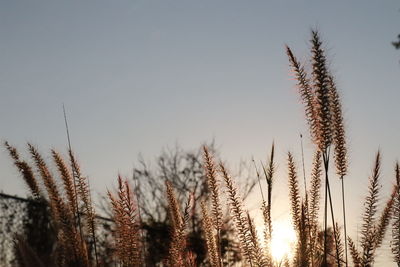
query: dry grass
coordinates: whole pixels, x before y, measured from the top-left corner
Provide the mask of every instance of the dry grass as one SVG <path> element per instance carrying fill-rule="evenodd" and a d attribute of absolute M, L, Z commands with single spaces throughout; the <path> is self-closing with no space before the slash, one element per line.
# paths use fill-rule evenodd
<path fill-rule="evenodd" d="M 272 225 L 272 193 L 275 169 L 274 157 L 275 147 L 273 143 L 268 162 L 261 165 L 266 182 L 266 199 L 260 182 L 261 176 L 255 163 L 262 199 L 260 207 L 263 217 L 265 243 L 261 243 L 253 220 L 244 206 L 234 180 L 223 163 L 215 164 L 215 159 L 207 147 L 203 147 L 204 178 L 208 187 L 208 198 L 201 200 L 201 218 L 207 254 L 205 266 L 219 267 L 231 264 L 230 259 L 223 256 L 222 231 L 228 228 L 223 211 L 227 209 L 235 227 L 235 233 L 241 252 L 243 266 L 258 266 L 262 267 L 289 266 L 310 267 L 325 266 L 348 266 L 347 243 L 354 266 L 366 267 L 374 264 L 376 249 L 380 247 L 394 216 L 392 248 L 396 263 L 400 263 L 400 168 L 397 163 L 395 170 L 396 184 L 379 217 L 378 201 L 380 188 L 381 156 L 377 153 L 371 176 L 362 219 L 361 248 L 359 252 L 352 239 L 347 237 L 346 224 L 339 226 L 335 221 L 328 174 L 331 163 L 330 158 L 332 153 L 336 172 L 342 183 L 343 216 L 345 221 L 344 177 L 348 171 L 347 147 L 341 102 L 334 79 L 327 65 L 325 52 L 318 31 L 311 31 L 311 74 L 307 73 L 306 66 L 299 62 L 290 48 L 285 48 L 296 80 L 315 150 L 309 188 L 302 191 L 299 184 L 295 159 L 291 153 L 287 153 L 287 163 L 290 210 L 297 241 L 293 259 L 285 259 L 281 262 L 275 262 L 270 251 L 273 230 Z M 97 257 L 95 213 L 90 192 L 89 179 L 83 175 L 74 154 L 69 149 L 67 161 L 56 150 L 51 150 L 51 157 L 58 173 L 53 174 L 44 159 L 35 146 L 28 144 L 28 150 L 33 161 L 33 167 L 21 159 L 15 147 L 6 142 L 5 146 L 28 187 L 33 198 L 45 202 L 49 206 L 57 240 L 50 262 L 43 262 L 28 245 L 22 236 L 17 235 L 14 243 L 20 266 L 102 266 Z M 130 183 L 119 176 L 117 192 L 107 191 L 114 224 L 113 256 L 119 266 L 145 266 L 146 248 L 138 202 Z M 170 224 L 170 239 L 168 255 L 163 262 L 163 266 L 195 266 L 196 256 L 190 247 L 188 232 L 189 220 L 194 217 L 195 204 L 194 198 L 191 193 L 182 207 L 175 194 L 175 189 L 170 181 L 165 182 L 165 195 L 168 205 L 168 220 Z M 324 215 L 324 228 L 320 224 L 319 212 L 321 208 L 322 185 L 325 191 L 323 207 Z M 328 228 L 328 202 L 331 213 L 332 225 Z M 228 207 L 221 206 L 225 199 Z"/>

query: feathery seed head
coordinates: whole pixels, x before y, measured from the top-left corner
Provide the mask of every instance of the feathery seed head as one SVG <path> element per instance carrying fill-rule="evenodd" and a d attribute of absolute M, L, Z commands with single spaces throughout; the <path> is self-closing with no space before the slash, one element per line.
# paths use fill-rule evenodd
<path fill-rule="evenodd" d="M 332 134 L 331 101 L 329 86 L 328 73 L 324 49 L 322 47 L 322 43 L 320 39 L 318 31 L 313 30 L 312 33 L 311 43 L 312 47 L 311 50 L 312 56 L 311 60 L 312 68 L 312 74 L 314 99 L 314 107 L 316 119 L 316 141 L 318 146 L 321 151 L 325 151 L 332 142 Z"/>
<path fill-rule="evenodd" d="M 331 100 L 332 122 L 333 134 L 334 152 L 334 156 L 336 171 L 340 178 L 342 178 L 346 175 L 348 166 L 347 157 L 347 151 L 345 134 L 344 121 L 342 111 L 342 107 L 339 94 L 333 77 L 329 74 L 328 78 Z"/>
<path fill-rule="evenodd" d="M 203 147 L 204 157 L 204 167 L 206 174 L 207 183 L 210 193 L 211 191 L 212 209 L 214 226 L 217 230 L 221 230 L 222 226 L 222 211 L 220 203 L 219 188 L 216 170 L 212 156 L 209 152 L 206 146 Z"/>

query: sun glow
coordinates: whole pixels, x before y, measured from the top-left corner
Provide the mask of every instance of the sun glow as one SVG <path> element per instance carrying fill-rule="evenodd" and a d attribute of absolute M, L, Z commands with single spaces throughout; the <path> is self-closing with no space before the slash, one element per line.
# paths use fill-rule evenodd
<path fill-rule="evenodd" d="M 280 262 L 286 257 L 290 259 L 293 257 L 295 243 L 297 239 L 296 234 L 290 221 L 286 220 L 282 221 L 273 222 L 273 226 L 272 239 L 270 245 L 270 250 L 273 257 L 275 261 Z"/>

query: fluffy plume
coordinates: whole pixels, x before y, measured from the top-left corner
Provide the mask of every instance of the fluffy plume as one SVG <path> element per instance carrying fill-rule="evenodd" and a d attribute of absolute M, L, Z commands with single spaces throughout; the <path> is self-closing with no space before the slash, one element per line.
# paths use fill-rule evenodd
<path fill-rule="evenodd" d="M 344 259 L 344 246 L 342 241 L 342 237 L 340 232 L 340 228 L 337 222 L 335 225 L 335 227 L 336 231 L 334 232 L 335 236 L 334 240 L 335 242 L 335 248 L 337 252 L 338 266 L 342 266 L 342 263 L 345 262 Z"/>
<path fill-rule="evenodd" d="M 374 249 L 376 249 L 381 246 L 383 239 L 385 236 L 386 231 L 389 225 L 392 214 L 393 206 L 398 189 L 396 184 L 393 188 L 392 192 L 389 199 L 386 203 L 385 207 L 374 229 L 375 235 Z"/>
<path fill-rule="evenodd" d="M 255 265 L 261 267 L 266 267 L 267 263 L 265 258 L 263 254 L 263 251 L 260 245 L 257 232 L 253 221 L 250 216 L 248 212 L 247 213 L 247 219 L 250 236 L 252 253 L 252 257 L 254 260 Z"/>
<path fill-rule="evenodd" d="M 173 190 L 173 187 L 170 181 L 166 181 L 166 189 L 169 208 L 169 214 L 173 230 L 174 229 L 179 229 L 183 223 L 181 212 L 179 206 L 179 204 L 175 196 L 175 194 Z"/>
<path fill-rule="evenodd" d="M 86 217 L 86 227 L 88 232 L 93 234 L 92 238 L 95 240 L 94 232 L 95 230 L 95 220 L 94 222 L 95 215 L 91 199 L 90 188 L 88 178 L 83 176 L 81 172 L 80 167 L 72 151 L 70 149 L 69 154 L 70 160 L 73 172 L 73 175 L 77 185 L 77 193 L 82 201 L 83 203 L 83 207 Z"/>
<path fill-rule="evenodd" d="M 54 150 L 51 151 L 53 159 L 57 167 L 62 179 L 67 199 L 68 199 L 68 206 L 73 214 L 75 214 L 77 210 L 77 202 L 73 180 L 73 178 L 65 162 L 59 153 Z"/>
<path fill-rule="evenodd" d="M 190 212 L 191 204 L 193 196 L 191 194 L 186 203 L 183 216 L 181 214 L 179 204 L 175 196 L 172 185 L 169 181 L 166 181 L 167 192 L 167 196 L 169 207 L 169 211 L 172 224 L 171 234 L 172 236 L 171 245 L 169 251 L 169 257 L 167 261 L 167 264 L 173 267 L 184 266 L 191 266 L 193 263 L 189 256 L 191 253 L 187 249 L 186 240 L 186 236 L 185 232 L 188 222 L 190 218 Z"/>
<path fill-rule="evenodd" d="M 263 212 L 264 230 L 264 241 L 265 247 L 264 245 L 265 254 L 264 252 L 267 262 L 270 262 L 272 258 L 270 250 L 270 243 L 272 238 L 272 234 L 271 215 L 271 211 L 264 200 L 263 200 L 261 208 L 262 214 Z"/>
<path fill-rule="evenodd" d="M 358 252 L 356 247 L 352 239 L 349 236 L 348 241 L 349 247 L 351 256 L 353 261 L 354 267 L 361 267 L 361 260 L 359 252 Z"/>
<path fill-rule="evenodd" d="M 366 267 L 374 264 L 376 248 L 377 250 L 381 245 L 392 216 L 392 211 L 398 189 L 397 184 L 393 187 L 392 192 L 379 218 L 376 216 L 378 209 L 377 205 L 378 201 L 380 185 L 379 183 L 381 160 L 381 158 L 379 150 L 376 156 L 372 174 L 369 179 L 368 196 L 366 197 L 365 208 L 363 215 L 363 222 L 361 232 L 361 241 L 360 243 L 362 251 L 358 252 L 350 238 L 349 239 L 350 252 L 352 256 L 353 262 L 356 266 Z M 400 178 L 398 168 L 396 164 L 396 182 L 399 176 Z"/>
<path fill-rule="evenodd" d="M 392 231 L 392 252 L 394 256 L 395 261 L 399 266 L 400 264 L 400 196 L 399 192 L 400 184 L 400 167 L 398 162 L 396 162 L 395 171 L 396 182 L 396 186 L 397 190 L 394 202 L 393 212 L 394 222 L 393 220 Z"/>
<path fill-rule="evenodd" d="M 40 154 L 34 146 L 28 143 L 28 148 L 31 155 L 40 174 L 47 191 L 50 202 L 50 207 L 54 218 L 58 221 L 60 220 L 60 215 L 64 213 L 65 209 L 65 206 L 60 196 L 61 196 L 57 187 L 57 185 L 46 164 L 44 160 Z"/>
<path fill-rule="evenodd" d="M 305 112 L 306 118 L 310 128 L 310 133 L 312 138 L 315 143 L 317 138 L 318 132 L 318 128 L 316 115 L 314 106 L 314 94 L 310 84 L 310 82 L 306 72 L 304 68 L 297 59 L 294 55 L 290 48 L 286 45 L 286 52 L 288 56 L 289 60 L 291 66 L 298 84 L 298 87 L 301 99 L 305 107 Z"/>
<path fill-rule="evenodd" d="M 122 266 L 141 266 L 141 247 L 139 231 L 140 233 L 140 225 L 137 214 L 137 205 L 134 201 L 133 193 L 127 181 L 123 181 L 119 175 L 118 180 L 118 192 L 116 197 L 108 190 L 108 194 L 113 210 L 113 216 L 116 226 L 115 234 L 116 242 L 115 241 L 116 248 L 116 252 Z"/>
<path fill-rule="evenodd" d="M 91 197 L 90 186 L 88 177 L 84 177 L 81 172 L 79 164 L 74 155 L 72 151 L 73 150 L 69 150 L 69 157 L 72 168 L 73 175 L 73 179 L 78 188 L 74 191 L 78 191 L 75 193 L 78 194 L 83 203 L 83 207 L 85 215 L 85 225 L 88 233 L 93 243 L 96 261 L 98 264 L 97 253 L 97 241 L 95 232 L 96 228 L 95 219 L 95 212 L 92 203 Z M 129 187 L 127 185 L 127 191 L 129 191 Z M 79 221 L 80 224 L 80 218 Z"/>
<path fill-rule="evenodd" d="M 292 154 L 288 151 L 288 168 L 289 184 L 289 188 L 290 192 L 289 194 L 291 206 L 291 213 L 294 227 L 299 234 L 300 229 L 301 215 L 301 201 L 299 192 L 299 188 L 296 169 L 294 161 Z"/>
<path fill-rule="evenodd" d="M 377 207 L 379 191 L 379 178 L 380 174 L 381 158 L 379 150 L 376 156 L 374 166 L 371 177 L 369 179 L 369 194 L 366 199 L 365 206 L 365 210 L 363 216 L 363 221 L 361 233 L 361 246 L 363 250 L 362 261 L 363 265 L 373 262 L 374 242 L 375 238 L 374 231 L 374 224 L 376 219 Z"/>
<path fill-rule="evenodd" d="M 204 203 L 205 202 L 201 202 L 203 228 L 205 235 L 207 250 L 211 267 L 219 267 L 220 265 L 220 259 L 216 241 L 214 234 L 214 229 L 212 221 L 209 215 L 206 207 Z"/>
<path fill-rule="evenodd" d="M 62 261 L 88 267 L 89 263 L 86 246 L 83 240 L 78 235 L 74 225 L 73 215 L 67 204 L 63 200 L 54 178 L 50 172 L 43 158 L 34 146 L 30 144 L 28 144 L 29 151 L 42 178 L 44 184 L 49 198 L 49 203 L 54 221 L 58 230 L 58 244 L 60 253 L 59 256 Z"/>
<path fill-rule="evenodd" d="M 316 136 L 317 145 L 321 151 L 325 151 L 332 142 L 332 123 L 331 100 L 331 96 L 329 86 L 328 72 L 326 64 L 326 60 L 324 50 L 318 32 L 313 30 L 311 41 L 312 46 L 311 50 L 312 56 L 311 62 L 312 66 L 312 76 L 315 99 L 314 107 L 316 119 L 316 125 L 317 129 Z"/>
<path fill-rule="evenodd" d="M 309 242 L 310 250 L 310 257 L 313 261 L 317 244 L 318 230 L 318 219 L 320 200 L 321 177 L 322 173 L 322 166 L 321 153 L 317 150 L 314 155 L 312 172 L 311 175 L 311 184 L 308 195 L 310 196 L 309 207 L 309 215 L 308 219 L 309 223 L 310 238 Z"/>
<path fill-rule="evenodd" d="M 333 134 L 334 152 L 334 156 L 336 171 L 339 177 L 343 178 L 347 173 L 347 169 L 348 165 L 347 160 L 347 151 L 345 133 L 344 122 L 341 103 L 339 95 L 333 76 L 329 75 L 328 80 L 330 90 L 331 106 L 332 114 Z"/>
<path fill-rule="evenodd" d="M 224 179 L 227 190 L 229 204 L 236 228 L 238 235 L 239 240 L 242 253 L 250 265 L 252 266 L 253 262 L 252 250 L 251 248 L 250 231 L 246 217 L 245 217 L 241 202 L 237 192 L 236 188 L 233 184 L 232 179 L 227 172 L 227 171 L 222 163 L 220 163 L 220 170 Z"/>
<path fill-rule="evenodd" d="M 210 193 L 211 191 L 212 212 L 213 216 L 214 226 L 217 231 L 220 231 L 222 226 L 222 213 L 219 196 L 219 188 L 217 178 L 216 170 L 213 159 L 211 155 L 206 146 L 203 147 L 204 157 L 204 166 L 206 173 L 207 182 Z"/>
<path fill-rule="evenodd" d="M 310 207 L 309 209 L 310 221 L 311 227 L 316 229 L 318 221 L 318 216 L 320 200 L 321 177 L 322 173 L 322 168 L 321 153 L 317 150 L 314 155 L 313 166 L 312 172 L 311 175 L 311 187 L 309 192 L 310 200 Z"/>
<path fill-rule="evenodd" d="M 25 182 L 28 186 L 34 198 L 38 200 L 42 198 L 40 192 L 40 190 L 37 181 L 31 168 L 28 164 L 28 163 L 20 159 L 19 155 L 15 147 L 11 146 L 7 141 L 4 144 L 14 162 L 15 165 L 21 174 Z"/>

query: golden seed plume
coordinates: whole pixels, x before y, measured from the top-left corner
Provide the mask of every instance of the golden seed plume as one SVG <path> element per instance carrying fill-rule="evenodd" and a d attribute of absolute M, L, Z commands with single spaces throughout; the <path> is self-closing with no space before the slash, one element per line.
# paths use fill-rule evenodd
<path fill-rule="evenodd" d="M 72 213 L 75 214 L 77 209 L 76 204 L 77 203 L 76 198 L 73 182 L 73 178 L 65 162 L 59 153 L 53 149 L 51 151 L 53 159 L 57 167 L 61 177 L 64 187 L 67 199 L 68 199 L 68 206 L 71 210 Z"/>
<path fill-rule="evenodd" d="M 393 206 L 393 214 L 392 235 L 392 251 L 396 263 L 400 264 L 400 196 L 399 192 L 400 184 L 400 167 L 398 162 L 396 162 L 395 168 L 396 186 L 397 190 Z"/>
<path fill-rule="evenodd" d="M 314 101 L 314 107 L 316 119 L 317 134 L 316 139 L 320 151 L 326 151 L 332 141 L 332 122 L 331 101 L 331 97 L 329 87 L 328 72 L 326 62 L 325 54 L 318 31 L 312 30 L 311 46 L 312 45 L 311 51 L 312 77 L 315 103 Z"/>
<path fill-rule="evenodd" d="M 374 243 L 375 241 L 374 226 L 376 219 L 379 190 L 380 186 L 379 181 L 380 174 L 381 158 L 379 150 L 376 155 L 373 169 L 372 174 L 369 179 L 369 184 L 368 191 L 369 189 L 369 194 L 365 202 L 365 208 L 363 216 L 363 222 L 361 232 L 361 246 L 363 250 L 362 263 L 365 264 L 372 263 L 374 255 Z"/>
<path fill-rule="evenodd" d="M 291 212 L 293 223 L 295 229 L 298 234 L 300 230 L 301 214 L 301 201 L 300 197 L 298 181 L 296 169 L 294 161 L 292 154 L 288 151 L 288 168 L 289 186 L 289 190 L 290 190 L 289 194 L 291 206 Z"/>
<path fill-rule="evenodd" d="M 247 219 L 250 236 L 250 242 L 252 253 L 252 257 L 254 260 L 255 265 L 261 267 L 265 267 L 267 266 L 267 262 L 264 256 L 264 254 L 259 242 L 258 235 L 253 221 L 250 216 L 248 212 L 247 213 Z"/>
<path fill-rule="evenodd" d="M 385 236 L 386 231 L 389 225 L 390 221 L 392 217 L 392 211 L 397 191 L 397 185 L 393 185 L 393 189 L 389 199 L 386 203 L 385 207 L 380 217 L 374 230 L 375 230 L 375 236 L 374 249 L 376 249 L 381 246 L 383 240 Z"/>
<path fill-rule="evenodd" d="M 242 205 L 235 186 L 234 185 L 232 179 L 229 175 L 224 165 L 221 162 L 219 166 L 220 167 L 220 171 L 223 177 L 227 191 L 228 199 L 230 208 L 235 225 L 238 236 L 240 246 L 242 253 L 247 261 L 252 266 L 254 259 L 253 260 L 252 250 L 250 244 L 251 243 L 250 236 L 250 231 L 248 223 L 243 210 Z"/>
<path fill-rule="evenodd" d="M 320 196 L 322 168 L 322 160 L 321 153 L 318 149 L 314 154 L 313 164 L 311 176 L 311 184 L 308 195 L 310 196 L 309 209 L 309 220 L 310 241 L 309 239 L 310 247 L 311 259 L 315 258 L 314 257 L 315 251 L 317 245 L 318 231 L 318 220 L 320 201 Z"/>
<path fill-rule="evenodd" d="M 72 150 L 69 150 L 69 159 L 72 167 L 73 177 L 76 183 L 77 187 L 77 198 L 83 202 L 83 210 L 85 215 L 85 225 L 88 233 L 91 233 L 91 237 L 94 241 L 95 239 L 94 233 L 96 228 L 95 219 L 95 213 L 92 205 L 91 196 L 88 178 L 83 176 L 80 169 L 80 166 L 73 153 Z"/>
<path fill-rule="evenodd" d="M 115 239 L 116 253 L 122 266 L 141 266 L 141 252 L 140 229 L 137 212 L 137 205 L 134 201 L 133 193 L 127 181 L 122 180 L 121 175 L 118 178 L 118 188 L 117 197 L 113 195 L 109 190 L 108 194 L 113 210 L 113 218 L 116 224 Z"/>
<path fill-rule="evenodd" d="M 206 207 L 204 202 L 201 202 L 203 228 L 207 247 L 207 251 L 209 259 L 210 265 L 213 267 L 219 267 L 220 265 L 220 258 L 214 233 L 214 227 L 212 221 L 212 220 L 209 215 Z"/>
<path fill-rule="evenodd" d="M 42 198 L 39 186 L 35 177 L 32 169 L 26 161 L 20 160 L 20 158 L 16 148 L 12 146 L 6 141 L 4 144 L 14 162 L 14 164 L 22 175 L 23 178 L 25 182 L 28 186 L 34 198 L 38 200 Z"/>
<path fill-rule="evenodd" d="M 310 84 L 310 82 L 306 72 L 304 68 L 297 59 L 294 55 L 290 48 L 286 45 L 286 51 L 289 58 L 289 61 L 294 73 L 296 79 L 298 84 L 297 84 L 299 91 L 300 96 L 305 108 L 306 119 L 310 128 L 310 133 L 312 138 L 314 142 L 317 142 L 318 132 L 318 127 L 317 123 L 318 123 L 316 115 L 314 93 Z"/>
<path fill-rule="evenodd" d="M 57 185 L 46 164 L 44 160 L 40 154 L 34 146 L 28 143 L 28 149 L 31 155 L 40 174 L 47 191 L 50 202 L 50 207 L 53 214 L 53 218 L 58 222 L 60 218 L 60 214 L 65 211 L 65 205 L 60 197 L 61 195 L 58 190 Z"/>
<path fill-rule="evenodd" d="M 353 261 L 354 267 L 361 267 L 361 260 L 359 252 L 358 252 L 355 244 L 351 238 L 349 236 L 348 241 L 349 247 L 351 256 Z"/>
<path fill-rule="evenodd" d="M 212 156 L 208 150 L 206 146 L 203 147 L 204 162 L 204 166 L 206 174 L 207 182 L 209 190 L 211 193 L 212 210 L 214 226 L 217 231 L 220 231 L 222 227 L 222 212 L 220 203 L 219 188 L 217 178 L 217 174 L 214 162 Z"/>
<path fill-rule="evenodd" d="M 348 163 L 347 160 L 347 151 L 345 134 L 344 121 L 342 111 L 342 106 L 340 101 L 340 97 L 333 78 L 330 74 L 328 77 L 329 88 L 330 87 L 331 102 L 333 134 L 334 152 L 334 156 L 336 171 L 339 177 L 342 178 L 347 174 Z"/>

